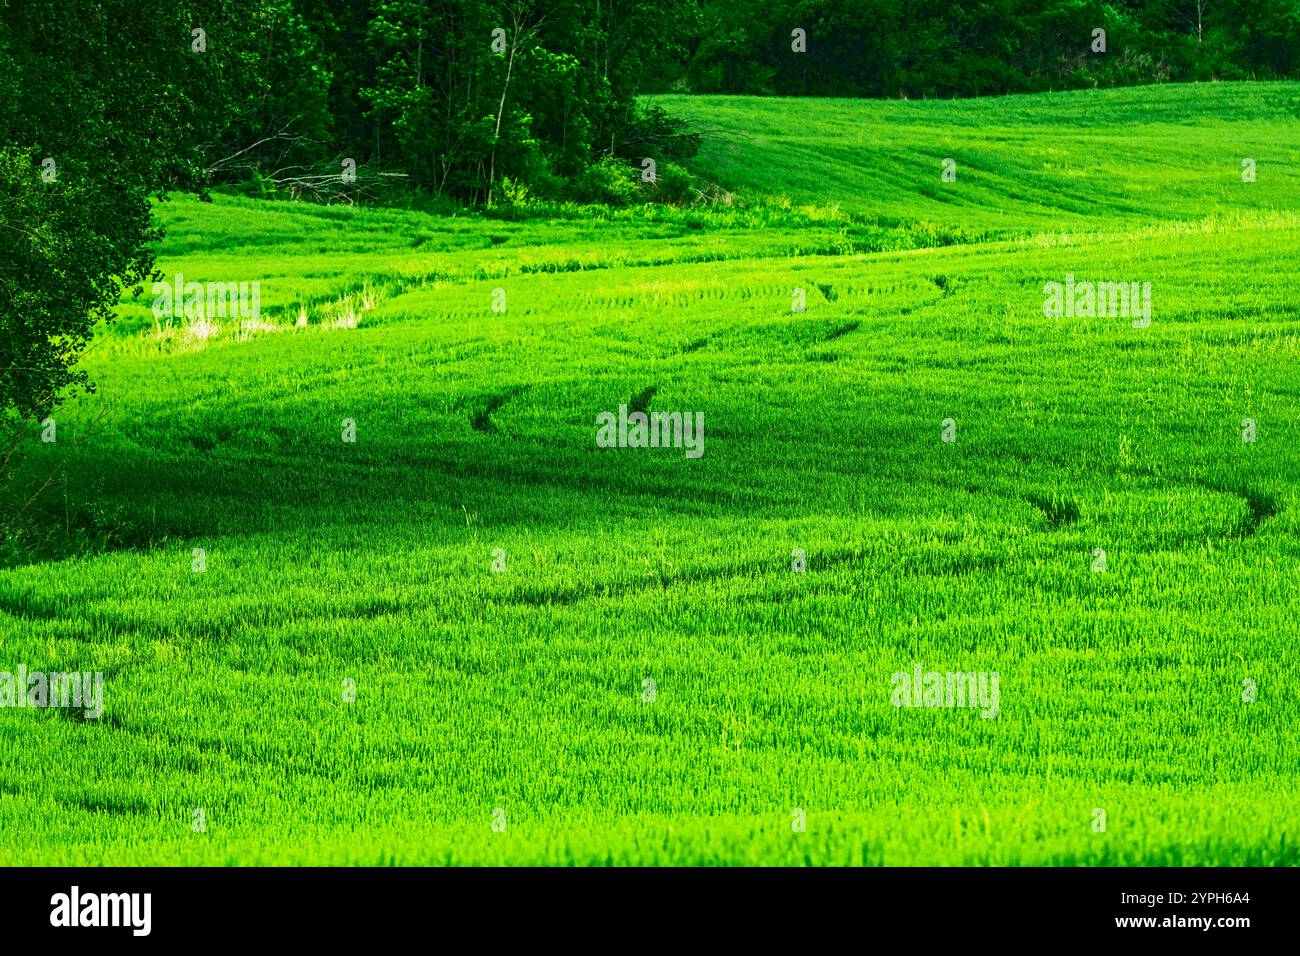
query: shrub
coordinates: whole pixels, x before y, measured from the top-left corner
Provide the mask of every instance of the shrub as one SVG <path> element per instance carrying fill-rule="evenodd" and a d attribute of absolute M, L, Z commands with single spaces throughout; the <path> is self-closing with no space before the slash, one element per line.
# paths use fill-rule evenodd
<path fill-rule="evenodd" d="M 572 198 L 579 202 L 618 205 L 627 205 L 642 200 L 639 172 L 625 161 L 612 156 L 606 156 L 590 166 L 576 178 L 571 190 Z"/>

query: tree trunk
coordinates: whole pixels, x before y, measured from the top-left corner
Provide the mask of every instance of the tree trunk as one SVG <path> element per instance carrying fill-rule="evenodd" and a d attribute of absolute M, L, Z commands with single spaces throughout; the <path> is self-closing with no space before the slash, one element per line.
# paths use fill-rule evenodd
<path fill-rule="evenodd" d="M 500 135 L 503 115 L 509 86 L 512 74 L 513 62 L 519 42 L 520 26 L 517 16 L 514 21 L 507 65 L 507 71 L 503 85 L 497 113 L 493 141 L 490 155 L 488 183 L 486 204 L 489 208 L 493 205 L 495 178 L 495 158 Z"/>

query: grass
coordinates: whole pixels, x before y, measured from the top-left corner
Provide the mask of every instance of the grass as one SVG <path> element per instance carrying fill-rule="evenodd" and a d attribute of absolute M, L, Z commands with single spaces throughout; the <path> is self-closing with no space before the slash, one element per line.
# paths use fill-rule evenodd
<path fill-rule="evenodd" d="M 655 102 L 713 134 L 701 154 L 701 170 L 736 188 L 816 197 L 854 213 L 994 231 L 1095 229 L 1101 224 L 1199 220 L 1212 211 L 1293 207 L 1300 182 L 1300 141 L 1294 134 L 1300 115 L 1300 91 L 1295 83 L 1182 84 L 935 102 L 774 99 L 747 97 L 669 96 Z M 1256 160 L 1257 181 L 1243 189 L 1242 159 Z M 956 182 L 943 182 L 940 173 L 944 159 L 956 162 Z"/>
<path fill-rule="evenodd" d="M 0 862 L 8 864 L 705 864 L 1296 865 L 1297 616 L 1300 307 L 1287 266 L 1300 247 L 1295 85 L 1243 84 L 919 103 L 668 98 L 664 106 L 710 124 L 700 171 L 739 191 L 731 208 L 551 211 L 549 215 L 430 217 L 416 212 L 180 198 L 162 205 L 161 268 L 190 280 L 260 281 L 260 327 L 154 322 L 149 295 L 129 300 L 84 361 L 99 389 L 59 411 L 56 444 L 28 443 L 22 489 L 60 468 L 0 576 L 0 669 L 104 671 L 106 713 L 96 722 L 56 710 L 0 709 Z M 705 413 L 705 451 L 595 448 L 595 415 L 623 404 Z M 999 673 L 1000 714 L 892 706 L 891 674 L 924 668 Z M 1152 282 L 1152 320 L 1044 317 L 1044 282 L 1081 279 Z M 1239 181 L 1246 148 L 1258 159 L 1258 182 Z M 958 181 L 940 183 L 939 159 L 958 158 Z"/>

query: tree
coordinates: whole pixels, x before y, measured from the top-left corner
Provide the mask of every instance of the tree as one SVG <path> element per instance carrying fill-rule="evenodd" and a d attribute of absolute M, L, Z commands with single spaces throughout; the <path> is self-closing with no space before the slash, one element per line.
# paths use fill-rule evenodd
<path fill-rule="evenodd" d="M 390 157 L 395 153 L 418 185 L 463 201 L 494 203 L 503 176 L 546 193 L 562 193 L 603 157 L 618 155 L 628 133 L 644 118 L 635 101 L 644 75 L 660 75 L 678 47 L 677 39 L 692 19 L 693 2 L 686 2 L 669 17 L 650 5 L 616 0 L 499 0 L 375 0 L 366 36 L 374 59 L 374 83 L 362 92 L 379 130 L 379 145 Z"/>
<path fill-rule="evenodd" d="M 0 166 L 0 234 L 6 254 L 0 258 L 0 411 L 20 433 L 25 424 L 48 413 L 64 396 L 91 385 L 75 363 L 89 344 L 95 324 L 110 319 L 123 291 L 144 282 L 153 270 L 151 199 L 172 185 L 201 190 L 205 180 L 203 143 L 211 141 L 228 110 L 240 49 L 229 40 L 249 18 L 253 0 L 136 3 L 130 0 L 20 0 L 6 5 L 0 39 Z"/>

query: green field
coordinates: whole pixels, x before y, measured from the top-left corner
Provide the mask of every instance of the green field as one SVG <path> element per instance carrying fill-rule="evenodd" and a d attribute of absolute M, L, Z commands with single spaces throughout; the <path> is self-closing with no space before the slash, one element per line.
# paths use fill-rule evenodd
<path fill-rule="evenodd" d="M 11 546 L 0 579 L 0 669 L 103 671 L 105 713 L 96 721 L 65 710 L 0 709 L 0 864 L 665 864 L 1294 865 L 1300 861 L 1300 672 L 1296 652 L 1300 608 L 1300 86 L 1224 83 L 940 103 L 663 97 L 706 133 L 696 170 L 733 194 L 714 209 L 532 209 L 492 217 L 181 196 L 161 205 L 160 269 L 189 281 L 260 282 L 259 322 L 154 320 L 151 293 L 128 299 L 83 362 L 99 389 L 57 412 L 57 442 L 28 437 L 23 487 L 54 477 L 34 508 L 41 533 Z M 704 455 L 693 460 L 676 448 L 597 448 L 595 416 L 620 406 L 705 413 Z M 999 710 L 894 707 L 891 674 L 927 670 L 999 674 Z M 1044 315 L 1045 283 L 1151 282 L 1151 318 Z M 1257 182 L 1242 182 L 1242 158 L 1257 161 Z"/>

